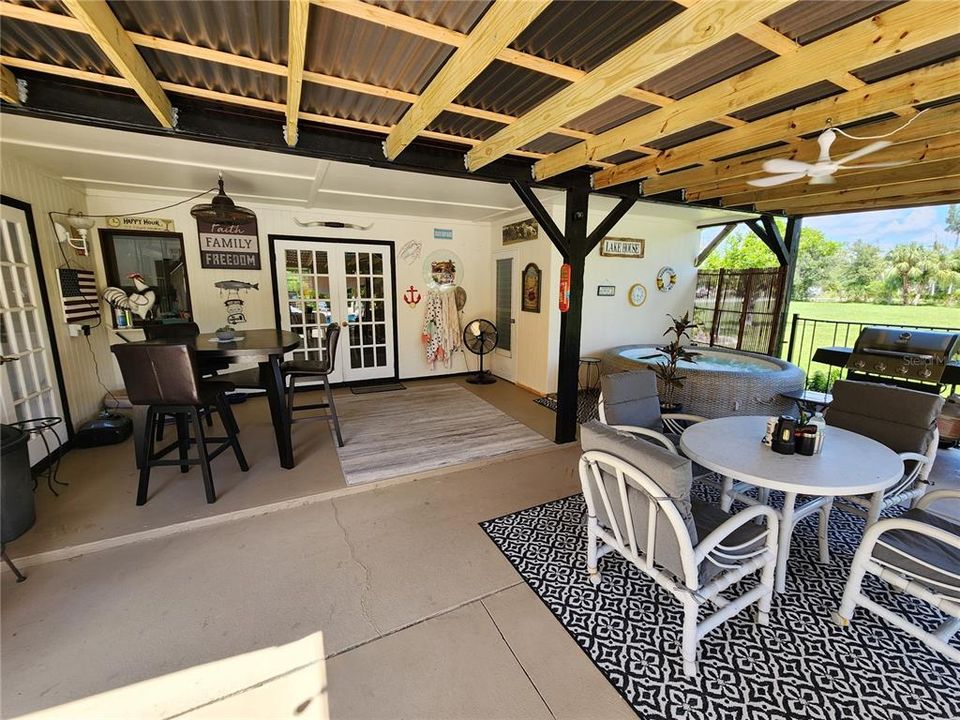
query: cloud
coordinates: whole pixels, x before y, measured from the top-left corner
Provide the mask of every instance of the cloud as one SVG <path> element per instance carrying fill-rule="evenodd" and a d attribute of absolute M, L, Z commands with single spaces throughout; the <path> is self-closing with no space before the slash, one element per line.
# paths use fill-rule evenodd
<path fill-rule="evenodd" d="M 944 229 L 947 207 L 943 206 L 922 207 L 897 210 L 889 210 L 810 218 L 804 220 L 804 225 L 821 230 L 828 238 L 845 243 L 851 243 L 859 239 L 877 244 L 885 249 L 900 243 L 917 241 L 928 245 L 936 239 L 943 241 L 950 239 Z"/>

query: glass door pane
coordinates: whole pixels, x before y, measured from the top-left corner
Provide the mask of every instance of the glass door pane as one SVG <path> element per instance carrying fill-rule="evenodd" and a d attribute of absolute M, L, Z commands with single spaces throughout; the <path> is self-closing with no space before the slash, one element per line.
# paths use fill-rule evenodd
<path fill-rule="evenodd" d="M 387 296 L 387 289 L 390 284 L 388 262 L 385 251 L 367 246 L 354 246 L 343 250 L 347 332 L 345 336 L 346 352 L 344 356 L 349 372 L 344 373 L 355 378 L 385 376 L 388 368 L 392 369 L 392 349 L 388 347 L 388 337 L 392 342 L 392 326 L 388 327 L 393 315 L 388 313 L 388 304 L 393 298 Z"/>
<path fill-rule="evenodd" d="M 498 333 L 498 348 L 509 353 L 511 349 L 512 337 L 513 269 L 513 258 L 505 258 L 496 260 L 496 300 L 495 321 Z"/>
<path fill-rule="evenodd" d="M 304 243 L 298 248 L 284 248 L 283 253 L 287 299 L 284 319 L 290 330 L 301 335 L 302 345 L 292 353 L 294 359 L 319 361 L 326 359 L 326 325 L 336 321 L 335 301 L 332 296 L 328 251 Z"/>

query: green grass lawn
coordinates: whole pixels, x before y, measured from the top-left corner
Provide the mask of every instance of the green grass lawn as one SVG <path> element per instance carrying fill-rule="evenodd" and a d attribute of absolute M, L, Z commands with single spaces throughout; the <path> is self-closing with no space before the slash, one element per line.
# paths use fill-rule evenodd
<path fill-rule="evenodd" d="M 960 329 L 960 307 L 883 305 L 860 303 L 812 302 L 790 302 L 786 341 L 789 341 L 791 322 L 795 313 L 802 318 L 845 322 L 909 327 L 924 326 L 936 326 Z M 795 341 L 792 361 L 805 370 L 810 375 L 817 370 L 827 371 L 828 367 L 808 362 L 817 348 L 832 345 L 852 347 L 860 330 L 856 325 L 849 328 L 828 323 L 818 324 L 802 322 Z M 787 357 L 788 346 L 785 342 L 781 356 Z"/>

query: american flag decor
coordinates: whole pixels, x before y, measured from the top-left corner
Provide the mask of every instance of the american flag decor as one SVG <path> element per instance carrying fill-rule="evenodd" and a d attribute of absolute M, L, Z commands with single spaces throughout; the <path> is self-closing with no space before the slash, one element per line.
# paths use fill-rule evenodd
<path fill-rule="evenodd" d="M 94 272 L 89 270 L 66 268 L 60 268 L 58 272 L 65 319 L 67 324 L 93 319 L 100 318 L 99 301 Z"/>

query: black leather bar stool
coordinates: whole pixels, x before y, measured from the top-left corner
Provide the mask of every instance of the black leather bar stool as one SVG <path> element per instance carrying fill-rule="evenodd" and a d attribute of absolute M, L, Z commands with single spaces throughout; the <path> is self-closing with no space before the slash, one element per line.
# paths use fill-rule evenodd
<path fill-rule="evenodd" d="M 232 383 L 199 379 L 195 351 L 189 345 L 164 342 L 145 342 L 115 345 L 110 348 L 117 358 L 130 402 L 135 405 L 148 406 L 137 500 L 137 506 L 146 503 L 151 466 L 179 465 L 182 472 L 187 472 L 190 465 L 200 464 L 208 504 L 216 501 L 210 462 L 228 447 L 232 447 L 242 472 L 249 469 L 235 432 L 236 422 L 224 393 L 234 390 Z M 163 414 L 174 414 L 178 419 L 178 440 L 154 453 L 156 423 L 162 422 Z M 206 407 L 215 407 L 222 418 L 227 437 L 205 437 L 199 413 Z M 179 448 L 179 460 L 161 459 L 175 448 Z M 188 458 L 190 444 L 197 445 L 198 458 Z M 208 452 L 207 443 L 221 443 L 212 452 Z M 192 421 L 195 438 L 189 438 L 189 425 Z"/>
<path fill-rule="evenodd" d="M 329 376 L 335 369 L 336 354 L 340 330 L 339 324 L 335 322 L 327 325 L 325 334 L 326 350 L 325 357 L 321 361 L 304 360 L 285 361 L 281 367 L 285 379 L 289 378 L 287 389 L 287 404 L 288 420 L 290 424 L 303 420 L 332 420 L 339 447 L 344 446 L 332 391 L 329 382 Z M 298 378 L 321 378 L 324 386 L 327 402 L 300 406 L 294 406 L 295 389 Z M 329 408 L 329 413 L 321 415 L 313 415 L 295 420 L 293 414 L 295 410 L 308 410 Z"/>

